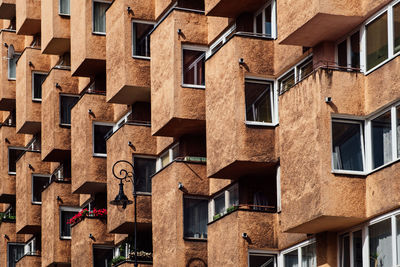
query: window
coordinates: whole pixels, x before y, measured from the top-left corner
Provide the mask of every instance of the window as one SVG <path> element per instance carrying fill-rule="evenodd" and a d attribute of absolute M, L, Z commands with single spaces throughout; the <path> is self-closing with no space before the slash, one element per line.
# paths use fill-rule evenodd
<path fill-rule="evenodd" d="M 179 154 L 179 144 L 175 144 L 175 145 L 162 154 L 157 160 L 156 169 L 156 171 L 158 171 L 166 166 L 177 158 Z"/>
<path fill-rule="evenodd" d="M 372 225 L 368 227 L 369 237 L 370 263 L 370 266 L 392 266 L 392 241 L 391 226 L 391 222 L 390 218 L 380 222 Z"/>
<path fill-rule="evenodd" d="M 152 22 L 140 21 L 133 20 L 135 21 L 132 21 L 132 28 L 133 56 L 146 57 L 146 58 L 150 57 L 150 32 L 154 27 L 154 23 Z"/>
<path fill-rule="evenodd" d="M 106 267 L 111 266 L 111 261 L 113 258 L 113 249 L 112 247 L 102 246 L 93 246 L 93 267 Z"/>
<path fill-rule="evenodd" d="M 14 56 L 13 57 L 8 59 L 8 79 L 11 80 L 16 80 L 16 65 L 18 60 L 20 56 L 20 54 L 14 54 Z"/>
<path fill-rule="evenodd" d="M 80 208 L 66 207 L 60 207 L 60 238 L 63 239 L 70 239 L 71 237 L 71 225 L 67 223 L 70 219 L 80 211 Z"/>
<path fill-rule="evenodd" d="M 226 214 L 229 213 L 239 206 L 239 190 L 238 183 L 235 183 L 235 184 L 231 186 L 222 192 L 218 194 L 209 201 L 209 207 L 210 211 L 209 216 L 209 222 L 210 222 L 217 219 Z"/>
<path fill-rule="evenodd" d="M 107 157 L 106 141 L 105 137 L 110 130 L 112 130 L 113 126 L 112 124 L 108 123 L 101 123 L 97 122 L 93 124 L 93 155 L 96 156 Z"/>
<path fill-rule="evenodd" d="M 338 66 L 346 68 L 348 67 L 355 68 L 360 68 L 360 40 L 359 31 L 356 32 L 348 37 L 337 45 L 337 62 Z"/>
<path fill-rule="evenodd" d="M 39 175 L 35 174 L 33 175 L 32 176 L 32 203 L 39 204 L 43 203 L 42 202 L 41 194 L 49 182 L 50 177 L 47 175 Z"/>
<path fill-rule="evenodd" d="M 400 5 L 398 2 L 393 8 L 393 23 L 394 39 L 393 37 L 394 45 L 394 53 L 396 53 L 400 52 Z"/>
<path fill-rule="evenodd" d="M 297 67 L 298 71 L 298 80 L 300 81 L 309 75 L 313 70 L 313 60 L 314 59 L 310 58 L 303 63 L 302 63 Z"/>
<path fill-rule="evenodd" d="M 287 250 L 289 252 L 283 252 L 283 255 L 284 267 L 317 267 L 316 256 L 316 245 L 315 240 L 310 240 L 302 243 L 294 247 Z M 300 266 L 299 266 L 299 262 L 300 262 Z"/>
<path fill-rule="evenodd" d="M 280 79 L 279 78 L 280 92 L 282 93 L 286 91 L 291 88 L 291 87 L 295 85 L 295 74 L 294 70 L 292 70 L 284 76 Z"/>
<path fill-rule="evenodd" d="M 385 164 L 392 161 L 392 142 L 391 119 L 391 111 L 389 111 L 376 118 L 371 121 L 372 135 L 372 150 L 373 164 L 373 168 L 376 168 Z"/>
<path fill-rule="evenodd" d="M 208 200 L 206 199 L 190 197 L 184 197 L 184 238 L 196 238 L 207 239 L 207 226 L 208 210 L 207 208 L 208 204 Z"/>
<path fill-rule="evenodd" d="M 369 70 L 380 63 L 384 61 L 388 58 L 388 42 L 387 17 L 387 13 L 385 13 L 379 17 L 375 20 L 366 26 L 366 35 L 367 41 L 366 45 L 367 49 L 367 70 Z"/>
<path fill-rule="evenodd" d="M 363 145 L 362 124 L 359 122 L 346 121 L 345 120 L 341 121 L 332 121 L 332 131 L 333 145 L 332 149 L 333 169 L 337 170 L 360 171 L 364 171 L 363 162 Z"/>
<path fill-rule="evenodd" d="M 8 173 L 11 174 L 16 174 L 16 162 L 25 150 L 24 148 L 13 147 L 9 147 L 8 152 Z"/>
<path fill-rule="evenodd" d="M 245 85 L 245 90 L 246 112 L 246 121 L 253 122 L 272 123 L 272 119 L 273 91 L 273 87 L 272 83 L 264 81 L 254 80 L 246 80 Z"/>
<path fill-rule="evenodd" d="M 280 95 L 281 94 L 288 90 L 292 87 L 298 82 L 299 82 L 311 74 L 314 69 L 313 64 L 313 59 L 312 55 L 304 59 L 298 63 L 292 68 L 284 74 L 278 79 L 279 91 Z"/>
<path fill-rule="evenodd" d="M 134 157 L 134 171 L 136 178 L 136 191 L 141 192 L 147 192 L 151 193 L 151 178 L 154 173 L 155 173 L 156 167 L 156 159 L 152 158 Z"/>
<path fill-rule="evenodd" d="M 16 261 L 17 261 L 22 257 L 24 256 L 24 244 L 12 243 L 7 243 L 7 267 L 15 267 L 16 265 Z"/>
<path fill-rule="evenodd" d="M 353 267 L 362 267 L 362 234 L 361 230 L 357 230 L 357 231 L 344 234 L 344 235 L 339 236 L 339 256 L 340 254 L 339 263 L 340 267 L 351 267 L 351 260 L 353 257 Z"/>
<path fill-rule="evenodd" d="M 108 7 L 111 4 L 107 1 L 103 1 L 95 0 L 97 1 L 93 1 L 93 33 L 101 34 L 105 35 L 106 31 L 106 11 Z"/>
<path fill-rule="evenodd" d="M 60 124 L 65 125 L 70 125 L 71 123 L 71 110 L 74 105 L 78 102 L 79 98 L 79 96 L 71 95 L 60 95 Z"/>
<path fill-rule="evenodd" d="M 183 56 L 183 86 L 187 86 L 204 88 L 205 84 L 205 53 L 206 49 L 193 47 L 184 47 L 182 52 Z"/>
<path fill-rule="evenodd" d="M 259 266 L 268 267 L 273 267 L 277 266 L 276 255 L 271 254 L 267 253 L 257 252 L 249 252 L 249 267 L 261 267 Z"/>
<path fill-rule="evenodd" d="M 35 237 L 33 238 L 25 244 L 24 249 L 24 255 L 36 255 L 37 251 L 36 246 L 37 248 L 36 237 Z"/>
<path fill-rule="evenodd" d="M 69 16 L 70 14 L 70 0 L 59 0 L 59 14 L 61 15 L 65 15 Z"/>
<path fill-rule="evenodd" d="M 254 20 L 254 33 L 262 35 L 264 35 L 267 37 L 275 38 L 276 34 L 275 33 L 275 1 L 269 1 L 266 6 L 265 5 L 262 9 L 255 13 Z"/>
<path fill-rule="evenodd" d="M 41 101 L 42 99 L 42 85 L 47 76 L 47 73 L 32 72 L 32 100 L 37 101 Z"/>

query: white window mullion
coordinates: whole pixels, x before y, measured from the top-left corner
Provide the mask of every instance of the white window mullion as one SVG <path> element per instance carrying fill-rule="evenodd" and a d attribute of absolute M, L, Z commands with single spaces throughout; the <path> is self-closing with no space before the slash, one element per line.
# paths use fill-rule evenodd
<path fill-rule="evenodd" d="M 394 52 L 394 48 L 393 29 L 393 12 L 392 6 L 389 6 L 387 11 L 388 17 L 387 24 L 388 22 L 388 58 L 390 58 L 393 56 Z"/>
<path fill-rule="evenodd" d="M 271 36 L 274 40 L 275 39 L 277 38 L 276 15 L 276 1 L 274 0 L 272 1 L 271 2 Z"/>
<path fill-rule="evenodd" d="M 365 73 L 366 71 L 366 34 L 365 25 L 362 25 L 360 29 L 360 71 Z"/>
<path fill-rule="evenodd" d="M 265 9 L 261 12 L 262 16 L 262 34 L 265 34 L 266 33 L 265 22 Z"/>
<path fill-rule="evenodd" d="M 301 267 L 302 267 L 302 258 L 301 251 L 301 247 L 300 247 L 296 250 L 298 250 L 298 264 L 299 262 L 298 266 Z"/>
<path fill-rule="evenodd" d="M 225 210 L 227 210 L 230 205 L 229 201 L 230 197 L 230 193 L 229 190 L 226 190 L 225 193 Z"/>
<path fill-rule="evenodd" d="M 346 40 L 346 48 L 347 58 L 346 56 L 347 60 L 347 67 L 350 68 L 351 68 L 351 41 L 349 36 Z"/>
<path fill-rule="evenodd" d="M 391 124 L 392 136 L 391 134 L 392 140 L 392 160 L 398 159 L 397 158 L 397 135 L 396 122 L 397 116 L 396 112 L 396 108 L 394 105 L 391 109 Z"/>
<path fill-rule="evenodd" d="M 370 267 L 369 252 L 369 241 L 368 226 L 364 226 L 362 230 L 362 238 L 363 242 L 362 247 L 362 252 L 363 258 L 362 256 L 363 262 L 363 267 Z"/>
<path fill-rule="evenodd" d="M 281 181 L 280 170 L 280 166 L 278 166 L 276 172 L 276 176 L 277 192 L 277 212 L 280 212 L 281 210 Z"/>
<path fill-rule="evenodd" d="M 354 247 L 353 238 L 353 232 L 351 232 L 349 233 L 350 251 L 350 267 L 354 267 L 354 254 L 353 251 L 354 253 L 353 245 Z"/>
<path fill-rule="evenodd" d="M 391 218 L 392 242 L 392 258 L 393 266 L 396 266 L 397 257 L 396 248 L 396 218 L 397 217 L 393 216 Z"/>
<path fill-rule="evenodd" d="M 372 170 L 372 148 L 371 125 L 371 121 L 369 120 L 366 121 L 365 130 L 365 152 L 366 156 L 365 165 L 365 171 L 368 172 Z"/>

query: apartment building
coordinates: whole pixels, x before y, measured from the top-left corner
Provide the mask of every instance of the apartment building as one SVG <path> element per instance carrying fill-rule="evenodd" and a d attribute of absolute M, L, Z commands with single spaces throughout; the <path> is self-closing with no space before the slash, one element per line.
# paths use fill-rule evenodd
<path fill-rule="evenodd" d="M 400 167 L 400 58 L 400 0 L 328 0 L 322 1 L 262 0 L 0 0 L 0 267 L 90 267 L 137 266 L 238 267 L 384 267 L 400 265 Z"/>

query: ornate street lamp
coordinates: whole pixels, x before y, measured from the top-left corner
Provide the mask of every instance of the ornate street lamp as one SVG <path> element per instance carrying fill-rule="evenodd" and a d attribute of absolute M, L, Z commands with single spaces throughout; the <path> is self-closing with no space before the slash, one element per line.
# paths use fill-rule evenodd
<path fill-rule="evenodd" d="M 134 267 L 138 267 L 137 258 L 137 201 L 136 184 L 136 180 L 134 174 L 134 169 L 133 165 L 129 162 L 125 160 L 120 160 L 115 162 L 112 168 L 112 172 L 115 178 L 120 180 L 119 187 L 119 192 L 115 199 L 109 202 L 112 205 L 121 206 L 125 210 L 127 205 L 134 203 L 134 254 L 135 252 L 134 261 Z M 133 187 L 133 192 L 134 202 L 128 199 L 128 198 L 125 194 L 123 189 L 124 185 L 123 181 L 127 182 L 131 182 Z M 115 173 L 115 167 L 121 163 L 126 164 L 132 169 L 131 171 L 121 168 L 119 172 L 119 175 Z"/>

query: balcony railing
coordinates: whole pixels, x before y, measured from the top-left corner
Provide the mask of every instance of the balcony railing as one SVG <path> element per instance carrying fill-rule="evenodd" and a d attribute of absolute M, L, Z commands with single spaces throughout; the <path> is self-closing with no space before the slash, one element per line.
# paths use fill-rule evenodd
<path fill-rule="evenodd" d="M 1 213 L 0 214 L 0 223 L 3 222 L 15 222 L 16 218 L 15 210 L 11 205 L 5 212 Z"/>
<path fill-rule="evenodd" d="M 1 123 L 1 126 L 16 127 L 16 122 L 15 111 L 11 112 L 9 116 Z"/>

